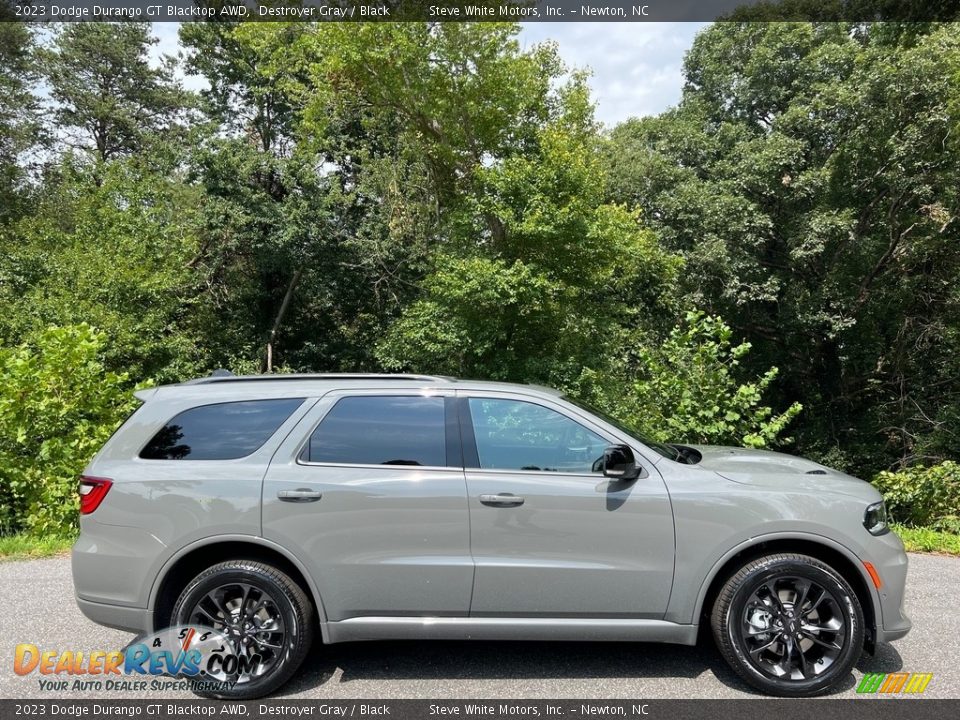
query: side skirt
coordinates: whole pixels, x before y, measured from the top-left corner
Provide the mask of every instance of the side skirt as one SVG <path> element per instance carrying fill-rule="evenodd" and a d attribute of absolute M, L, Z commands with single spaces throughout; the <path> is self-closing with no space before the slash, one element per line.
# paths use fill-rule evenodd
<path fill-rule="evenodd" d="M 433 639 L 440 640 L 499 640 L 620 641 L 660 642 L 686 645 L 696 645 L 698 625 L 683 625 L 661 620 L 639 619 L 505 618 L 399 617 L 357 617 L 325 624 L 325 635 L 330 643 L 375 640 Z"/>

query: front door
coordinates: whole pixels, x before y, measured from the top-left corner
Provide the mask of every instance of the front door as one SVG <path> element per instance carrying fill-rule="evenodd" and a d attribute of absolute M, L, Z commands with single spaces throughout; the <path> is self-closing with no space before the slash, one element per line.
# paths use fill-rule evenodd
<path fill-rule="evenodd" d="M 452 393 L 405 391 L 337 391 L 323 397 L 278 450 L 268 470 L 263 487 L 263 536 L 291 550 L 306 564 L 318 587 L 328 621 L 361 616 L 467 616 L 473 577 L 466 492 Z"/>
<path fill-rule="evenodd" d="M 629 482 L 605 479 L 600 462 L 605 446 L 625 441 L 592 423 L 591 419 L 564 403 L 502 393 L 471 392 L 458 399 L 470 508 L 472 552 L 476 566 L 471 616 L 661 618 L 665 612 L 672 584 L 674 555 L 674 529 L 669 497 L 660 475 L 651 464 L 639 479 Z"/>

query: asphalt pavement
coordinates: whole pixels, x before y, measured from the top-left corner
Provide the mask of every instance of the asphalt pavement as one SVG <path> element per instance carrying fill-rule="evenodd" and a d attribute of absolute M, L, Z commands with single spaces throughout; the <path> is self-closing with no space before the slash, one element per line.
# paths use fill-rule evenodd
<path fill-rule="evenodd" d="M 725 698 L 760 697 L 729 670 L 710 641 L 694 647 L 630 643 L 465 642 L 379 642 L 317 646 L 296 677 L 276 697 L 315 699 L 629 698 Z M 37 672 L 21 677 L 12 672 L 16 644 L 31 642 L 43 650 L 119 650 L 133 638 L 129 634 L 100 627 L 84 618 L 74 603 L 69 557 L 28 561 L 0 561 L 0 698 L 103 698 L 105 693 L 40 690 Z M 934 673 L 924 697 L 960 699 L 960 558 L 911 554 L 906 606 L 915 626 L 907 637 L 893 644 L 882 644 L 874 657 L 863 655 L 856 669 L 833 697 L 852 697 L 863 672 L 913 672 Z M 109 698 L 151 698 L 151 692 L 109 692 Z M 194 697 L 187 691 L 158 693 L 165 699 Z"/>

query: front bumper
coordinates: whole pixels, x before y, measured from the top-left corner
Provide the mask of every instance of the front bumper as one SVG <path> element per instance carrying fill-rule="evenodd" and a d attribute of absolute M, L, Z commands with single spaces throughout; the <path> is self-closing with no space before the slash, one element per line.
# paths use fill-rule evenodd
<path fill-rule="evenodd" d="M 881 579 L 881 587 L 876 590 L 879 600 L 880 614 L 877 618 L 876 641 L 881 642 L 891 642 L 904 637 L 911 629 L 912 623 L 904 610 L 905 589 L 908 567 L 908 559 L 902 541 L 893 531 L 877 538 L 878 544 L 876 551 L 871 546 L 871 559 Z"/>

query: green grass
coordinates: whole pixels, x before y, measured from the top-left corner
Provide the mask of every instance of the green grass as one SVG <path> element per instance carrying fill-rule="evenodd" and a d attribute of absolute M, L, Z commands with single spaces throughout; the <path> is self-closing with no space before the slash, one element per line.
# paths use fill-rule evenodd
<path fill-rule="evenodd" d="M 21 534 L 0 536 L 0 560 L 12 560 L 47 557 L 68 552 L 76 537 L 37 537 Z M 960 535 L 938 531 L 928 528 L 916 528 L 895 524 L 891 527 L 902 539 L 908 551 L 938 553 L 960 556 Z"/>
<path fill-rule="evenodd" d="M 53 556 L 67 552 L 76 540 L 75 536 L 61 537 L 39 537 L 23 534 L 15 534 L 11 535 L 0 536 L 0 561 L 9 560 L 18 560 Z"/>
<path fill-rule="evenodd" d="M 908 551 L 913 552 L 928 552 L 955 555 L 960 555 L 960 535 L 939 531 L 924 527 L 918 528 L 905 526 L 893 523 L 892 528 L 902 539 Z"/>

